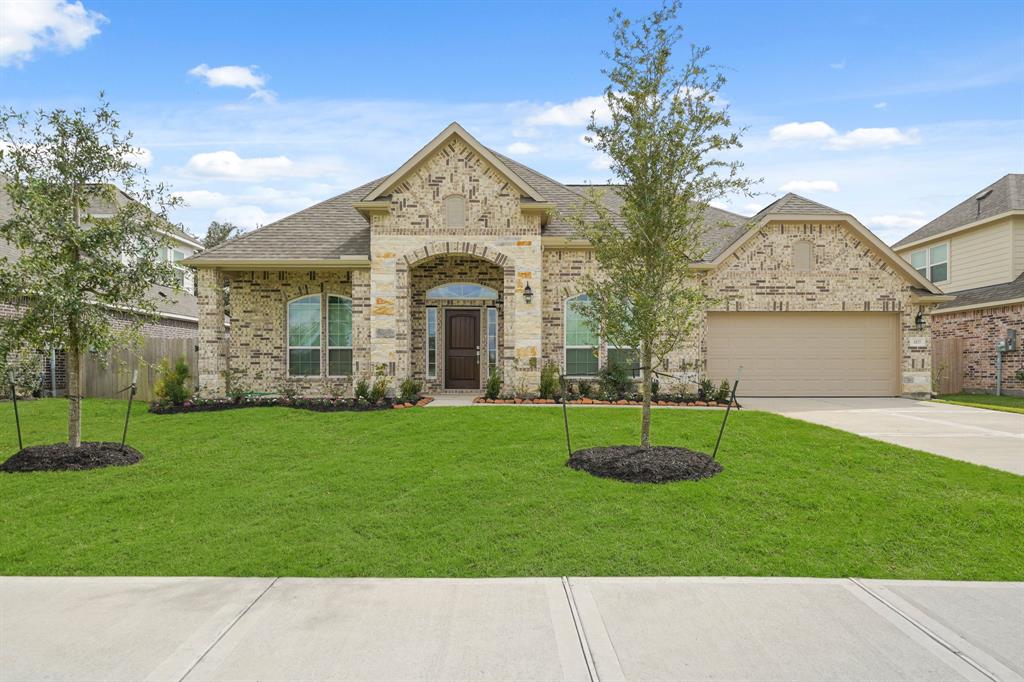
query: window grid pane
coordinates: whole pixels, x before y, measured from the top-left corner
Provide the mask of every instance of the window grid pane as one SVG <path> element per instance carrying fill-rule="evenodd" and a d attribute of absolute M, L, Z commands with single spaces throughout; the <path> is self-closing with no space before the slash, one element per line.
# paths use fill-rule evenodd
<path fill-rule="evenodd" d="M 569 376 L 593 376 L 598 374 L 598 360 L 596 349 L 590 348 L 568 348 L 566 351 L 566 374 Z"/>
<path fill-rule="evenodd" d="M 320 374 L 320 353 L 319 349 L 289 349 L 289 374 L 292 376 L 315 376 Z"/>
<path fill-rule="evenodd" d="M 929 253 L 931 265 L 942 263 L 947 261 L 947 244 L 942 244 L 932 247 L 931 248 Z"/>
<path fill-rule="evenodd" d="M 487 327 L 488 361 L 490 367 L 494 369 L 497 365 L 497 312 L 496 308 L 488 308 L 487 315 Z"/>
<path fill-rule="evenodd" d="M 345 298 L 332 296 L 328 298 L 328 347 L 337 347 L 352 348 L 352 312 L 351 301 Z"/>
<path fill-rule="evenodd" d="M 432 378 L 436 377 L 437 371 L 436 355 L 437 355 L 437 308 L 427 308 L 427 375 Z"/>
<path fill-rule="evenodd" d="M 935 282 L 941 282 L 947 279 L 948 266 L 945 262 L 941 264 L 931 266 L 931 272 L 930 281 Z"/>
<path fill-rule="evenodd" d="M 623 348 L 608 348 L 607 355 L 609 364 L 616 364 L 625 368 L 630 371 L 631 376 L 635 378 L 640 376 L 639 358 L 637 353 L 633 349 Z"/>
<path fill-rule="evenodd" d="M 288 342 L 290 347 L 320 347 L 320 296 L 310 296 L 290 303 L 288 307 Z"/>
<path fill-rule="evenodd" d="M 923 269 L 926 265 L 926 252 L 923 250 L 917 251 L 911 254 L 911 262 L 912 266 L 916 269 Z"/>
<path fill-rule="evenodd" d="M 352 374 L 352 349 L 333 348 L 335 349 L 329 349 L 328 364 L 328 374 L 331 376 L 348 376 Z"/>
<path fill-rule="evenodd" d="M 566 346 L 598 346 L 598 336 L 596 332 L 582 315 L 581 311 L 589 306 L 589 298 L 584 295 L 569 300 L 566 309 Z"/>
<path fill-rule="evenodd" d="M 482 285 L 469 283 L 451 283 L 432 288 L 428 291 L 426 297 L 428 299 L 480 300 L 496 300 L 498 295 L 496 290 Z"/>

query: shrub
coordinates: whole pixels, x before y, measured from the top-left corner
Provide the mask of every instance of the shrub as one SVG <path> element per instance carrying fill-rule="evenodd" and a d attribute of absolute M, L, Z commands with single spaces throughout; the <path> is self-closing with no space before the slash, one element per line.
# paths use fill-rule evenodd
<path fill-rule="evenodd" d="M 607 400 L 619 400 L 631 395 L 635 387 L 629 369 L 617 362 L 608 362 L 599 375 L 599 383 L 602 396 Z"/>
<path fill-rule="evenodd" d="M 591 381 L 587 380 L 579 380 L 577 383 L 577 392 L 581 398 L 589 398 L 593 391 L 593 387 Z"/>
<path fill-rule="evenodd" d="M 298 390 L 294 384 L 285 378 L 279 385 L 277 392 L 283 398 L 290 402 L 295 400 L 298 395 Z"/>
<path fill-rule="evenodd" d="M 560 387 L 559 378 L 559 369 L 558 365 L 552 362 L 547 362 L 541 370 L 539 393 L 541 398 L 550 399 L 556 396 L 559 392 Z"/>
<path fill-rule="evenodd" d="M 234 402 L 239 402 L 246 396 L 247 392 L 244 387 L 241 380 L 243 376 L 239 370 L 235 369 L 230 369 L 222 372 L 222 376 L 225 384 L 225 395 Z"/>
<path fill-rule="evenodd" d="M 1024 368 L 1022 368 L 1017 370 L 1015 376 L 1018 381 L 1024 382 Z"/>
<path fill-rule="evenodd" d="M 651 382 L 651 395 L 652 399 L 656 398 L 659 394 L 660 390 L 660 382 L 656 377 L 652 377 Z"/>
<path fill-rule="evenodd" d="M 731 396 L 731 388 L 727 379 L 723 379 L 716 392 L 714 398 L 717 401 L 723 403 L 728 403 Z"/>
<path fill-rule="evenodd" d="M 355 390 L 355 399 L 369 402 L 370 390 L 370 386 L 368 380 L 363 378 L 356 383 Z"/>
<path fill-rule="evenodd" d="M 42 354 L 30 349 L 22 349 L 8 354 L 5 362 L 0 365 L 3 386 L 0 395 L 4 398 L 9 398 L 10 383 L 13 382 L 17 398 L 27 398 L 35 395 L 40 386 L 44 369 L 44 359 Z"/>
<path fill-rule="evenodd" d="M 386 365 L 381 364 L 377 366 L 375 373 L 375 379 L 369 393 L 369 400 L 373 403 L 377 403 L 383 400 L 388 394 L 390 388 L 391 380 L 387 375 Z"/>
<path fill-rule="evenodd" d="M 500 373 L 494 366 L 490 370 L 487 382 L 485 388 L 485 398 L 493 400 L 498 398 L 501 392 L 502 382 L 502 378 Z"/>
<path fill-rule="evenodd" d="M 419 397 L 420 392 L 422 389 L 422 383 L 412 378 L 407 378 L 400 384 L 400 402 L 406 403 L 415 402 Z"/>
<path fill-rule="evenodd" d="M 162 358 L 158 370 L 158 376 L 154 391 L 158 399 L 177 405 L 184 403 L 192 397 L 192 391 L 189 385 L 191 375 L 187 359 L 183 355 L 172 365 L 169 358 Z"/>
<path fill-rule="evenodd" d="M 706 377 L 701 379 L 698 385 L 697 399 L 701 401 L 707 401 L 712 399 L 715 389 L 712 381 Z"/>

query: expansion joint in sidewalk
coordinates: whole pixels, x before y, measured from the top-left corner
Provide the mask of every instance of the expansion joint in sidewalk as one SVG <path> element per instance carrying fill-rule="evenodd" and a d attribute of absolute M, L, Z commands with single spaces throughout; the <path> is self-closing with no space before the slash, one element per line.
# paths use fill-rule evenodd
<path fill-rule="evenodd" d="M 578 611 L 570 580 L 565 575 L 561 579 L 582 652 L 587 665 L 589 675 L 591 682 L 600 682 L 590 647 L 588 642 L 583 624 Z"/>

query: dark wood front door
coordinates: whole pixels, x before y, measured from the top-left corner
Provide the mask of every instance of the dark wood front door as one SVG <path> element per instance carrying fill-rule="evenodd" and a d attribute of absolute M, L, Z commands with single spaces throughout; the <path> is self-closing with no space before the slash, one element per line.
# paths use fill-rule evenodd
<path fill-rule="evenodd" d="M 445 334 L 445 387 L 455 389 L 474 389 L 480 387 L 480 358 L 479 354 L 480 334 L 480 310 L 447 310 L 445 314 L 446 323 Z"/>

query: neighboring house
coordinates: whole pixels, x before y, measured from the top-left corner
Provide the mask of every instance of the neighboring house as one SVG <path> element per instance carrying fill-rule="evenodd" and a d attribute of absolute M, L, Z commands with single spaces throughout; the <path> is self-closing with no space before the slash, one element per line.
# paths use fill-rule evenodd
<path fill-rule="evenodd" d="M 144 337 L 173 338 L 196 338 L 198 327 L 198 308 L 195 293 L 195 272 L 179 263 L 201 251 L 203 247 L 197 238 L 169 223 L 163 233 L 172 244 L 160 256 L 176 264 L 181 291 L 161 286 L 152 286 L 148 298 L 156 303 L 157 318 L 144 322 L 141 332 Z M 48 395 L 63 395 L 66 390 L 66 359 L 62 351 L 52 349 L 45 365 L 46 369 L 41 389 Z M 16 261 L 19 256 L 19 250 L 6 240 L 0 239 L 0 257 Z M 6 193 L 0 188 L 0 223 L 10 217 L 12 209 Z M 13 302 L 0 302 L 0 317 L 9 317 L 17 315 L 17 305 Z M 123 324 L 132 317 L 132 312 L 124 310 L 112 310 L 111 315 L 116 324 Z M 112 215 L 113 209 L 97 203 L 90 208 L 90 214 L 99 217 Z M 123 192 L 119 191 L 118 201 L 127 201 L 131 199 Z"/>
<path fill-rule="evenodd" d="M 961 338 L 963 370 L 962 387 L 967 391 L 990 392 L 995 391 L 997 358 L 996 345 L 1011 329 L 1018 333 L 1018 351 L 1004 354 L 1003 389 L 1024 395 L 1024 382 L 1016 378 L 1015 372 L 1024 367 L 1024 237 L 1024 174 L 1009 174 L 983 189 L 898 242 L 892 248 L 945 292 L 955 295 L 955 300 L 940 304 L 934 311 L 932 330 L 935 339 Z"/>
<path fill-rule="evenodd" d="M 578 208 L 585 188 L 562 184 L 487 148 L 454 123 L 394 172 L 186 260 L 198 270 L 200 319 L 199 384 L 207 395 L 224 395 L 226 375 L 248 390 L 278 391 L 284 386 L 306 396 L 349 390 L 353 380 L 381 370 L 399 381 L 409 376 L 424 381 L 428 390 L 480 390 L 492 368 L 501 372 L 507 389 L 535 389 L 544 363 L 558 363 L 571 377 L 592 378 L 609 358 L 628 359 L 630 350 L 610 347 L 581 323 L 576 307 L 587 303 L 579 278 L 597 268 L 592 252 L 559 215 Z M 717 383 L 743 367 L 742 395 L 917 395 L 930 393 L 929 310 L 945 296 L 851 216 L 789 193 L 751 218 L 709 208 L 707 254 L 695 267 L 718 302 L 697 327 L 690 342 L 671 355 L 667 371 L 690 383 L 705 375 Z M 231 334 L 225 339 L 222 286 L 230 289 Z M 613 186 L 604 186 L 604 200 L 614 212 L 620 201 Z"/>

